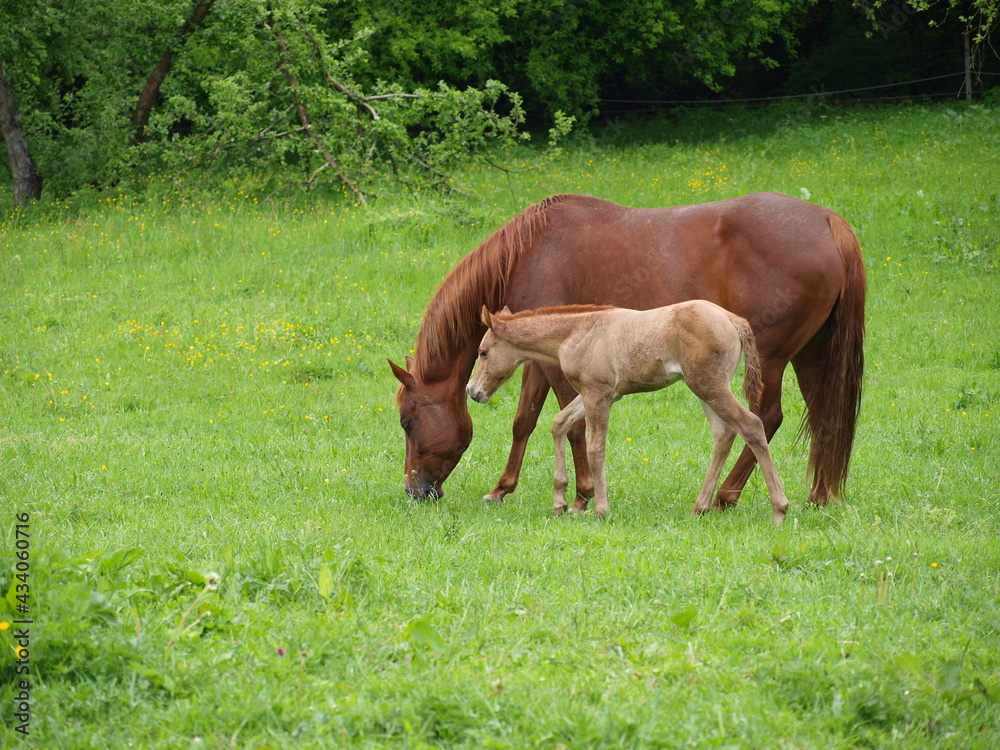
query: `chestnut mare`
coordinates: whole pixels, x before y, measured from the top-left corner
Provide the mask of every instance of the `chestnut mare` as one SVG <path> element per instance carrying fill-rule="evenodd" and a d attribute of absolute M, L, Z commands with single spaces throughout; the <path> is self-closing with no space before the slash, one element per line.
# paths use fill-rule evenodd
<path fill-rule="evenodd" d="M 745 359 L 744 394 L 751 406 L 759 402 L 762 386 L 758 354 L 749 322 L 708 301 L 694 300 L 644 311 L 601 306 L 574 305 L 511 313 L 507 308 L 493 316 L 484 306 L 481 319 L 488 329 L 479 346 L 478 363 L 466 390 L 471 399 L 484 404 L 524 361 L 558 366 L 579 395 L 554 417 L 552 432 L 555 443 L 554 508 L 557 516 L 566 510 L 565 490 L 568 484 L 564 440 L 570 428 L 586 416 L 588 461 L 595 478 L 595 514 L 602 519 L 610 512 L 605 471 L 606 439 L 612 405 L 627 394 L 658 390 L 682 379 L 699 399 L 712 428 L 713 451 L 706 477 L 694 505 L 693 516 L 708 511 L 718 479 L 738 432 L 759 461 L 771 499 L 774 525 L 782 525 L 789 504 L 774 465 L 761 420 L 738 402 L 729 388 L 742 354 Z"/>
<path fill-rule="evenodd" d="M 497 230 L 448 274 L 427 307 L 407 369 L 389 362 L 400 385 L 396 397 L 402 427 L 406 433 L 405 488 L 413 498 L 443 497 L 442 485 L 472 441 L 472 427 L 465 390 L 485 328 L 480 319 L 480 308 L 523 310 L 567 304 L 605 304 L 644 310 L 692 299 L 709 299 L 751 322 L 761 359 L 763 394 L 757 411 L 769 440 L 782 422 L 781 379 L 791 361 L 808 411 L 801 428 L 812 436 L 808 468 L 813 481 L 809 501 L 822 505 L 842 491 L 847 475 L 861 397 L 866 276 L 857 238 L 846 220 L 826 208 L 780 194 L 764 193 L 690 206 L 647 209 L 630 208 L 590 196 L 557 195 L 530 206 Z M 577 395 L 556 367 L 525 365 L 508 464 L 488 498 L 499 502 L 516 487 L 525 447 L 551 385 L 563 408 Z M 577 510 L 584 509 L 594 490 L 580 423 L 569 433 L 576 468 Z M 756 460 L 746 447 L 718 491 L 715 502 L 720 508 L 736 502 Z"/>

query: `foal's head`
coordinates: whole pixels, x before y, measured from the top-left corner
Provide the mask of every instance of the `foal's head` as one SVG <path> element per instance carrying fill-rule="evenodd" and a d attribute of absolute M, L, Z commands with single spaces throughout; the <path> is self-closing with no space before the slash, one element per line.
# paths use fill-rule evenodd
<path fill-rule="evenodd" d="M 478 403 L 486 403 L 499 387 L 511 377 L 519 365 L 526 361 L 523 352 L 506 340 L 503 335 L 508 323 L 504 320 L 491 314 L 484 305 L 482 312 L 482 321 L 488 329 L 479 346 L 477 364 L 474 372 L 466 388 L 467 395 Z M 509 315 L 510 311 L 506 307 L 498 315 Z"/>

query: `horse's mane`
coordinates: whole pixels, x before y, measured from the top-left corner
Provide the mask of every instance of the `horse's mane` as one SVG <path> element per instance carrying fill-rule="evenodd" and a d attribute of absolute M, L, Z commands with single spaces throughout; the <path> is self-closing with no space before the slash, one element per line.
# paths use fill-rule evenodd
<path fill-rule="evenodd" d="M 480 321 L 480 312 L 484 304 L 493 311 L 500 306 L 505 295 L 508 279 L 520 255 L 530 247 L 537 232 L 548 226 L 547 209 L 566 200 L 567 195 L 555 195 L 529 206 L 493 233 L 462 260 L 445 278 L 428 304 L 417 336 L 412 370 L 426 377 L 481 335 L 484 329 Z"/>

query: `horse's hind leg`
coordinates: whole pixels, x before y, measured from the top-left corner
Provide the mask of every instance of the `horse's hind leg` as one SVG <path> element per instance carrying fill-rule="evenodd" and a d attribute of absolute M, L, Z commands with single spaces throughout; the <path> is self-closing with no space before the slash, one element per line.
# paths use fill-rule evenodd
<path fill-rule="evenodd" d="M 718 416 L 730 424 L 745 441 L 760 465 L 771 500 L 774 525 L 780 525 L 784 520 L 789 503 L 786 497 L 769 449 L 765 430 L 761 419 L 740 404 L 727 388 L 721 388 L 717 395 L 704 399 Z"/>
<path fill-rule="evenodd" d="M 823 472 L 815 468 L 823 465 L 822 456 L 827 448 L 823 443 L 824 438 L 832 438 L 832 431 L 829 424 L 823 424 L 822 414 L 823 399 L 830 398 L 830 394 L 824 392 L 815 386 L 822 381 L 822 370 L 826 365 L 823 361 L 822 350 L 808 344 L 792 361 L 799 387 L 804 399 L 807 412 L 806 417 L 811 437 L 810 444 L 809 467 L 812 474 L 812 485 L 808 502 L 815 505 L 826 505 L 837 487 L 829 487 Z"/>
<path fill-rule="evenodd" d="M 771 439 L 784 420 L 781 404 L 781 386 L 783 373 L 788 363 L 784 360 L 761 359 L 763 390 L 759 412 L 767 442 Z M 722 510 L 737 503 L 741 492 L 749 478 L 758 460 L 748 444 L 743 450 L 719 489 L 713 505 Z"/>
<path fill-rule="evenodd" d="M 506 495 L 513 493 L 516 489 L 528 439 L 535 428 L 550 387 L 546 377 L 538 365 L 528 361 L 523 368 L 521 390 L 517 410 L 512 427 L 513 439 L 507 464 L 495 488 L 483 498 L 483 502 L 492 502 L 503 503 Z"/>
<path fill-rule="evenodd" d="M 701 404 L 710 424 L 713 440 L 713 452 L 705 479 L 695 503 L 692 515 L 696 515 L 709 511 L 712 506 L 712 495 L 718 483 L 724 464 L 730 453 L 736 432 L 729 424 L 715 413 L 708 404 L 702 400 Z"/>

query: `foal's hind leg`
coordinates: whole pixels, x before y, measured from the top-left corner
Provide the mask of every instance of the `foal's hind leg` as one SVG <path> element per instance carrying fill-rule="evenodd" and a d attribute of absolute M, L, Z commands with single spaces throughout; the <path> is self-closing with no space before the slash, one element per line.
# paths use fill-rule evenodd
<path fill-rule="evenodd" d="M 697 394 L 704 399 L 715 413 L 735 429 L 745 441 L 760 465 L 771 500 L 774 525 L 783 523 L 789 503 L 786 497 L 769 450 L 766 434 L 761 419 L 740 404 L 728 389 L 728 383 L 717 395 L 707 398 Z"/>
<path fill-rule="evenodd" d="M 782 423 L 783 417 L 781 402 L 781 391 L 782 377 L 788 361 L 780 359 L 761 359 L 763 390 L 758 419 L 762 422 L 767 442 L 771 439 Z M 722 510 L 737 503 L 741 492 L 749 478 L 757 461 L 755 454 L 748 446 L 744 448 L 730 472 L 718 490 L 714 505 Z"/>
<path fill-rule="evenodd" d="M 695 503 L 692 515 L 696 515 L 709 511 L 712 506 L 712 496 L 717 484 L 725 462 L 729 455 L 737 432 L 724 420 L 719 417 L 706 402 L 700 401 L 710 424 L 713 440 L 713 452 L 705 479 Z"/>

